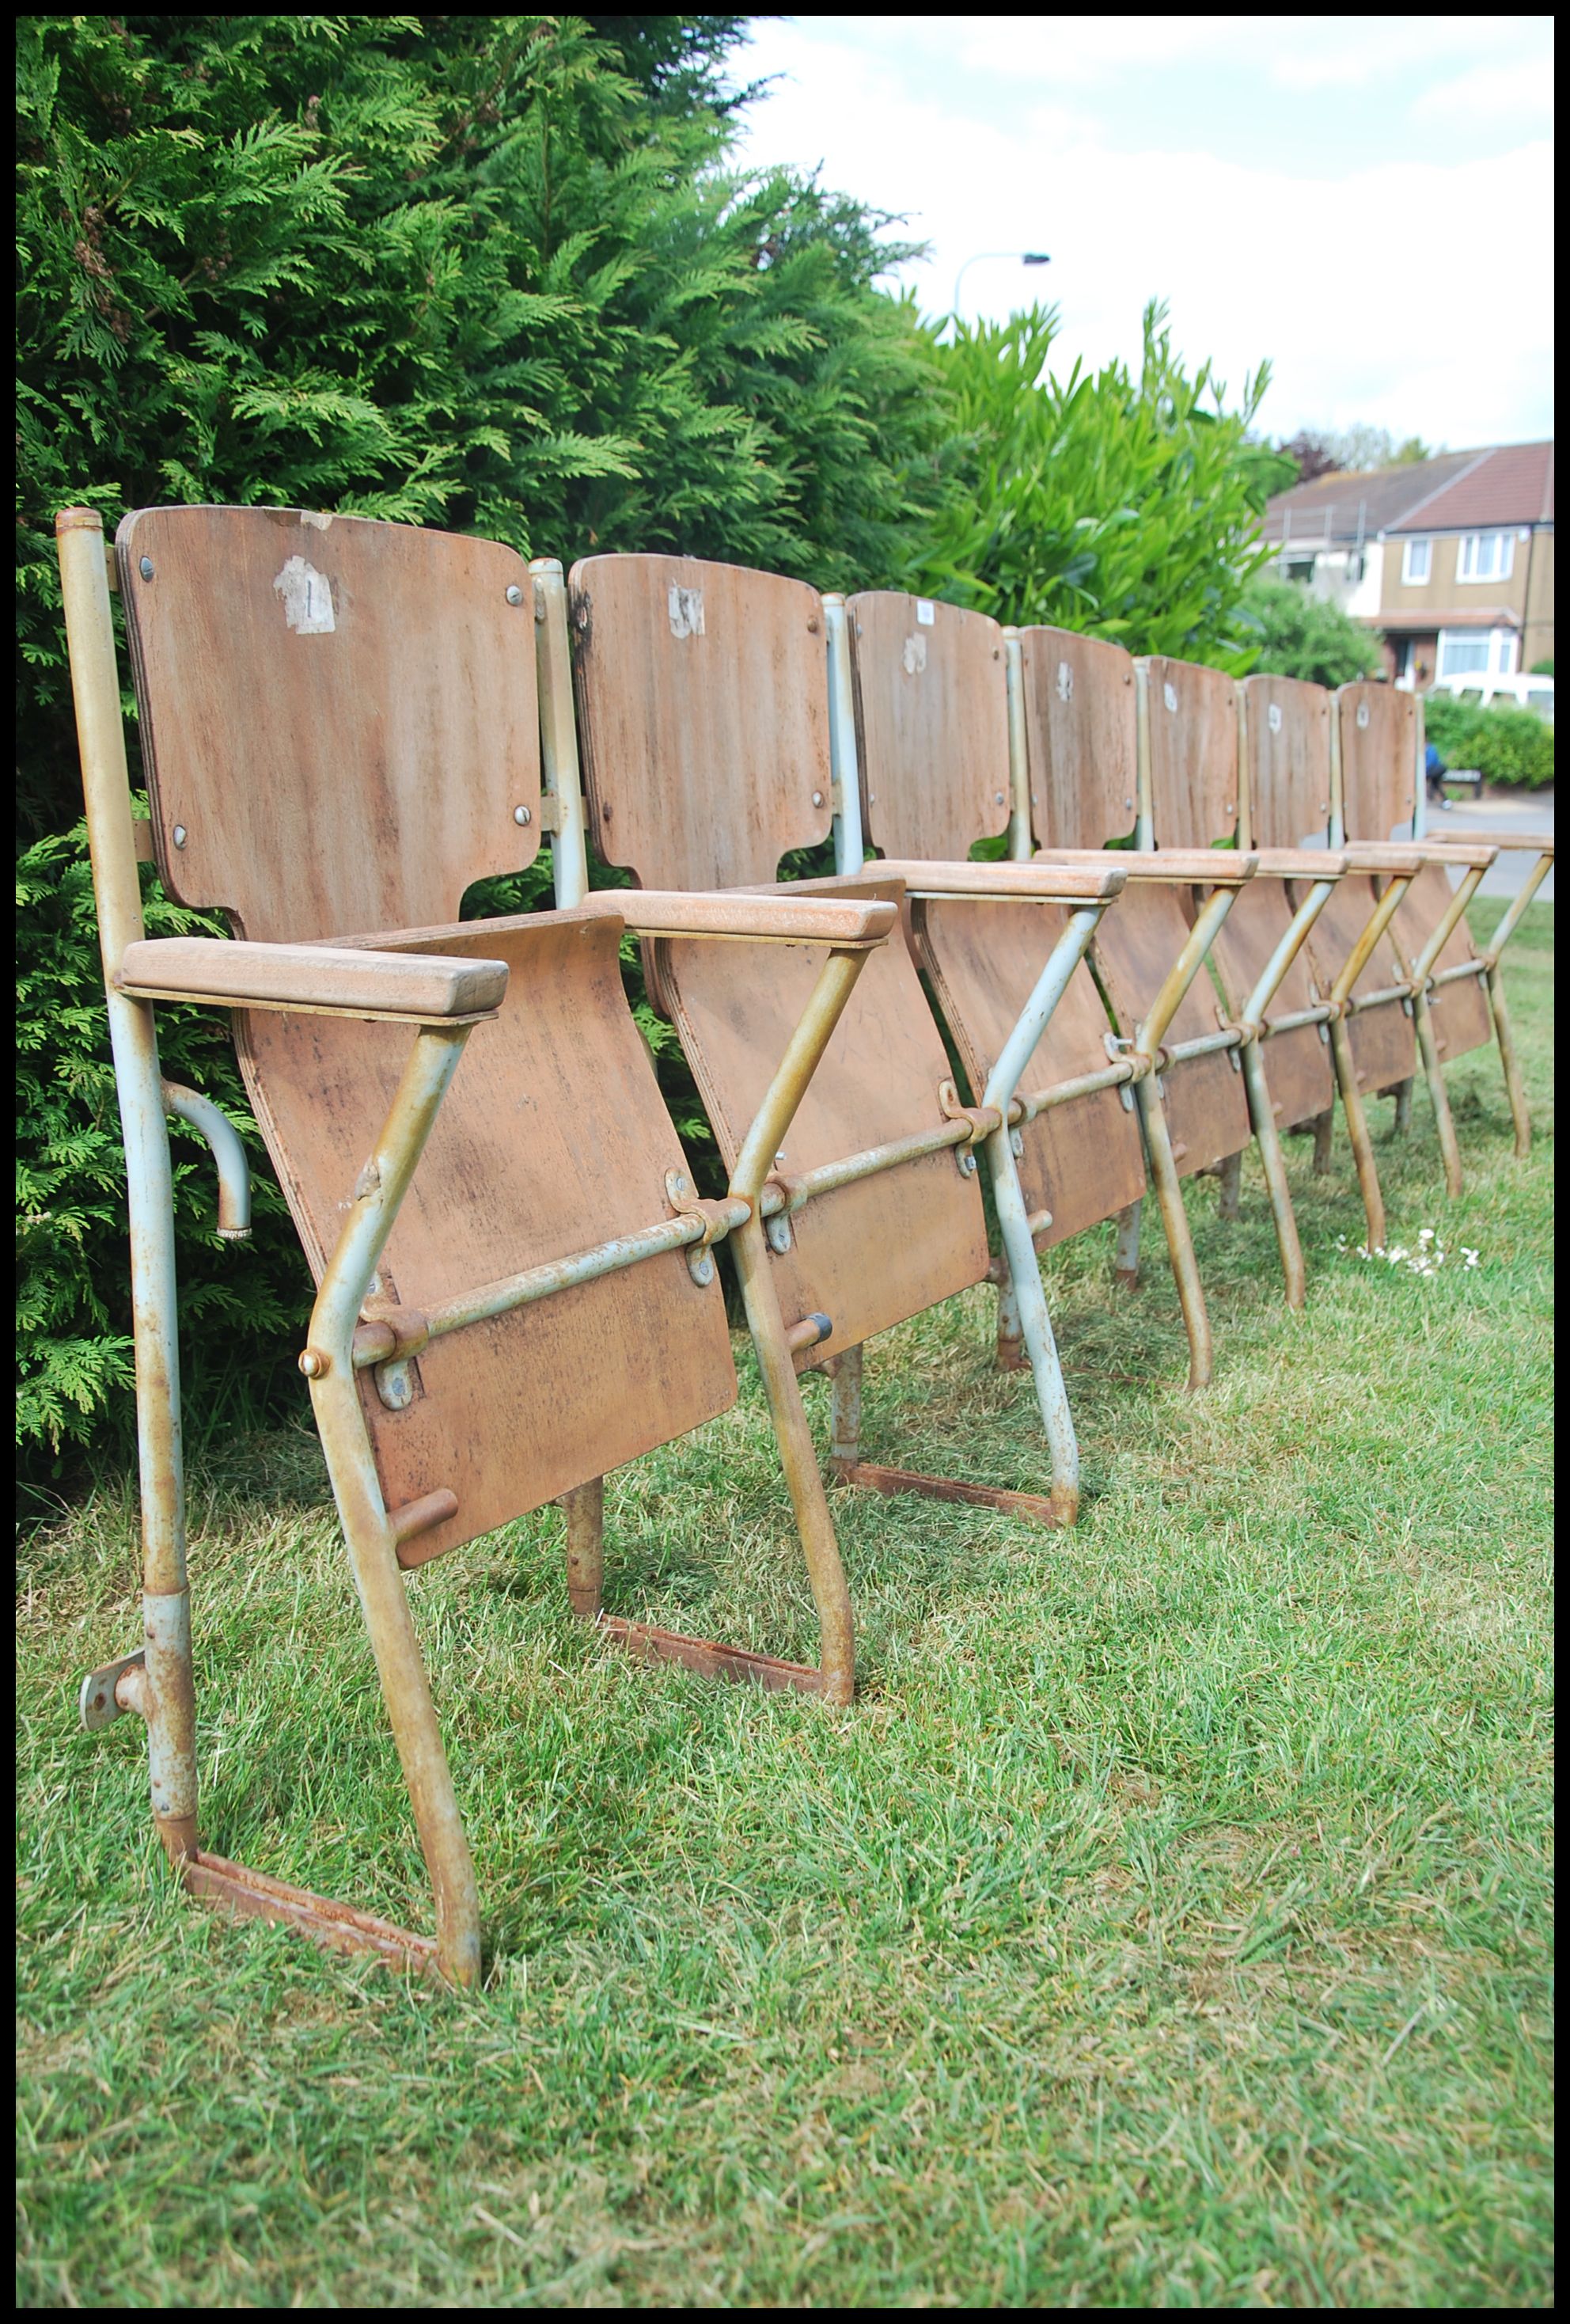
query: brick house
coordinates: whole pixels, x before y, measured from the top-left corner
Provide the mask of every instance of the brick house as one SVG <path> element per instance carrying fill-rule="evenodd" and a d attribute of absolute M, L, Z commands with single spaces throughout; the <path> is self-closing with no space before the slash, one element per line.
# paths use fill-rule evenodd
<path fill-rule="evenodd" d="M 1276 549 L 1276 573 L 1332 600 L 1381 635 L 1387 674 L 1398 686 L 1425 689 L 1437 678 L 1473 671 L 1526 671 L 1554 655 L 1554 445 L 1544 442 L 1444 455 L 1424 463 L 1359 474 L 1337 473 L 1275 496 L 1267 506 L 1263 535 Z"/>

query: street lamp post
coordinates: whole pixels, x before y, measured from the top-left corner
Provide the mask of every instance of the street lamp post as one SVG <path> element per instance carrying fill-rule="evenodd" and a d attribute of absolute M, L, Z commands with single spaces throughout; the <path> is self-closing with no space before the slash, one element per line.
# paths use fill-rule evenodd
<path fill-rule="evenodd" d="M 990 260 L 1016 260 L 1027 267 L 1039 267 L 1051 263 L 1049 254 L 1033 251 L 1007 251 L 973 254 L 963 262 L 955 279 L 952 309 L 954 318 L 958 320 L 960 285 L 965 272 L 974 263 Z"/>

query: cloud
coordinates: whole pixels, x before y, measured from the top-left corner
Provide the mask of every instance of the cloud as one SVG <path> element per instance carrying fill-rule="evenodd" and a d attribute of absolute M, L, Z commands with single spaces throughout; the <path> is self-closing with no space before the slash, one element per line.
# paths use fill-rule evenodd
<path fill-rule="evenodd" d="M 1525 135 L 1547 126 L 1554 119 L 1554 80 L 1539 60 L 1476 67 L 1454 78 L 1432 86 L 1414 98 L 1412 109 L 1417 117 L 1439 122 L 1472 122 L 1481 117 L 1512 124 Z"/>
<path fill-rule="evenodd" d="M 1035 296 L 1061 307 L 1060 362 L 1137 356 L 1140 309 L 1151 296 L 1170 300 L 1174 341 L 1193 362 L 1208 355 L 1235 394 L 1262 356 L 1275 372 L 1261 421 L 1274 432 L 1363 420 L 1455 445 L 1531 437 L 1550 430 L 1552 147 L 1545 138 L 1477 159 L 1384 160 L 1377 143 L 1355 165 L 1326 178 L 1290 140 L 1269 165 L 1177 148 L 1171 134 L 1133 152 L 1116 145 L 1092 103 L 1072 98 L 1002 107 L 905 72 L 888 20 L 836 19 L 830 37 L 797 25 L 772 28 L 769 61 L 792 70 L 749 123 L 748 158 L 824 166 L 827 181 L 885 209 L 908 214 L 910 236 L 931 239 L 930 260 L 902 271 L 929 312 L 948 309 L 959 268 L 975 253 L 1045 248 L 1053 264 L 1042 272 L 992 259 L 966 270 L 964 310 L 999 315 Z M 1106 40 L 1102 20 L 1084 20 L 1081 55 Z M 1026 55 L 1062 22 L 1034 19 Z M 1174 80 L 1170 119 L 1185 121 L 1180 83 Z M 973 20 L 968 30 L 982 41 L 1001 20 Z"/>

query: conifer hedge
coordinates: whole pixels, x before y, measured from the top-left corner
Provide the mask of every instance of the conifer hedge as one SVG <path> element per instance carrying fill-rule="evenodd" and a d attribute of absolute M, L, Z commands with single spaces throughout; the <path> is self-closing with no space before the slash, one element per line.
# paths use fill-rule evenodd
<path fill-rule="evenodd" d="M 264 503 L 343 511 L 487 533 L 530 555 L 664 549 L 776 568 L 827 587 L 915 586 L 1024 620 L 1054 620 L 1153 650 L 1240 664 L 1237 609 L 1272 467 L 1247 435 L 1258 379 L 1231 415 L 1203 369 L 1189 380 L 1152 314 L 1143 368 L 1042 384 L 1055 318 L 1042 311 L 952 344 L 876 281 L 897 254 L 886 218 L 784 170 L 739 178 L 726 163 L 738 94 L 724 79 L 746 20 L 739 17 L 353 17 L 33 16 L 18 20 L 18 1441 L 35 1480 L 125 1445 L 132 1424 L 123 1158 L 103 1014 L 51 530 L 59 506 L 92 504 L 111 531 L 127 508 L 161 503 Z M 165 1072 L 219 1099 L 252 1140 L 259 1225 L 251 1247 L 219 1246 L 207 1149 L 172 1124 L 188 1410 L 200 1425 L 258 1414 L 289 1383 L 310 1287 L 249 1116 L 221 1018 L 170 1010 L 161 1021 Z M 680 1128 L 697 1145 L 707 1138 L 671 1035 L 638 1003 Z M 469 908 L 537 902 L 545 867 L 472 896 Z M 211 926 L 169 903 L 146 873 L 151 933 Z"/>
<path fill-rule="evenodd" d="M 18 464 L 20 1046 L 18 1100 L 19 1438 L 54 1452 L 130 1416 L 123 1162 L 103 1016 L 60 617 L 51 516 L 71 502 L 101 508 L 110 532 L 126 509 L 157 502 L 280 503 L 481 530 L 530 554 L 667 549 L 768 566 L 831 585 L 902 577 L 932 492 L 934 353 L 910 308 L 874 293 L 880 220 L 782 171 L 744 182 L 722 171 L 729 108 L 718 69 L 741 20 L 738 18 L 24 17 L 18 25 L 19 345 Z M 247 1250 L 216 1243 L 211 1168 L 197 1141 L 174 1128 L 187 1379 L 209 1420 L 240 1392 L 253 1403 L 285 1371 L 309 1286 L 258 1144 L 259 1231 Z M 249 1120 L 222 1019 L 164 1012 L 165 1068 Z M 156 931 L 204 925 L 164 901 L 148 873 L 149 923 Z"/>

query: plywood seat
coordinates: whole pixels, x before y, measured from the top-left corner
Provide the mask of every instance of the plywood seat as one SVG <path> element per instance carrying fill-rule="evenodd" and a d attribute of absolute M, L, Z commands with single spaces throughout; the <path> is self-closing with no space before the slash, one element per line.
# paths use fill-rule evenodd
<path fill-rule="evenodd" d="M 618 922 L 603 917 L 544 912 L 522 926 L 474 921 L 421 935 L 421 949 L 505 960 L 512 973 L 499 1017 L 476 1028 L 445 1099 L 379 1266 L 366 1316 L 420 1315 L 486 1286 L 668 1219 L 666 1177 L 686 1165 L 620 983 Z M 445 1552 L 616 1468 L 727 1409 L 738 1392 L 720 1286 L 697 1285 L 679 1249 L 434 1341 L 413 1360 L 413 1401 L 390 1409 L 367 1370 L 360 1394 L 385 1500 L 394 1509 L 443 1486 L 456 1494 L 456 1515 L 408 1546 L 405 1563 Z M 253 1011 L 240 1026 L 246 1084 L 317 1282 L 336 1240 L 343 1203 L 390 1105 L 409 1047 L 405 1028 Z"/>

